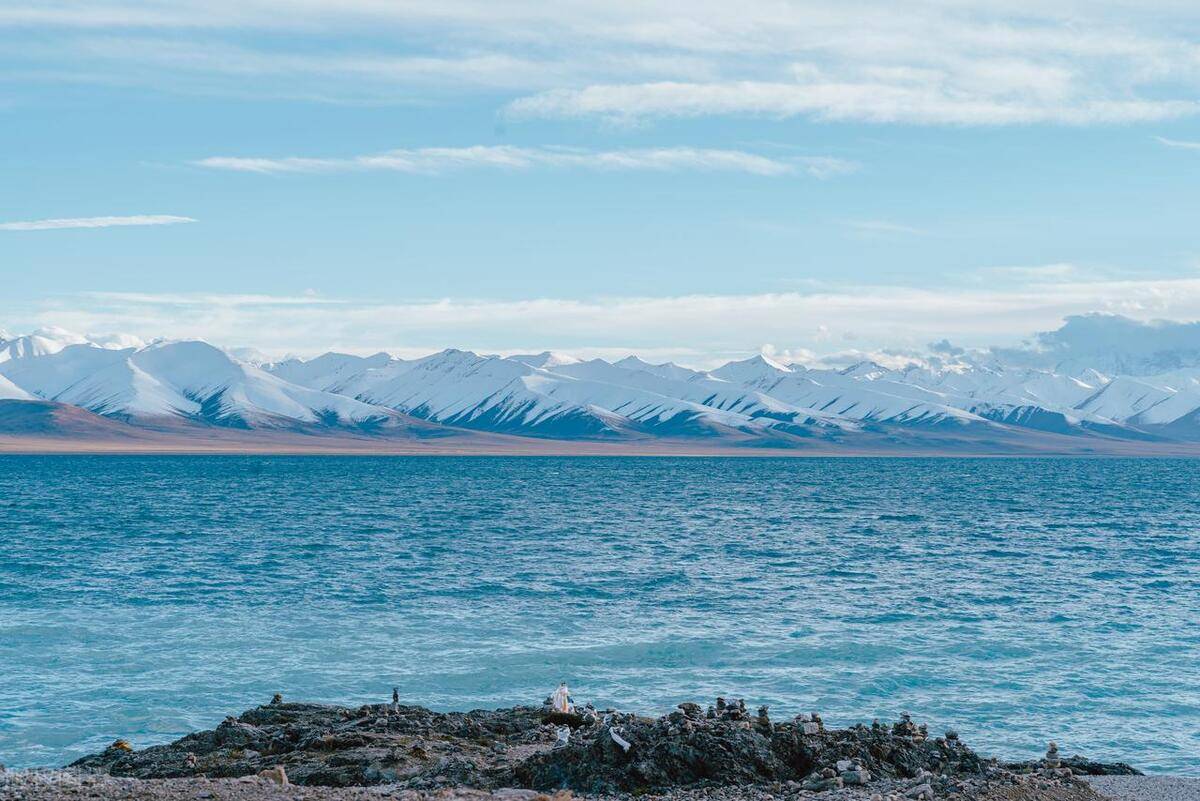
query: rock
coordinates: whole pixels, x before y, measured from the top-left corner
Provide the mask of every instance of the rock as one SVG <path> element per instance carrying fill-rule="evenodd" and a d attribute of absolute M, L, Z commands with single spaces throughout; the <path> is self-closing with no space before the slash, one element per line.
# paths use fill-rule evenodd
<path fill-rule="evenodd" d="M 270 704 L 273 705 L 278 705 L 283 703 L 283 699 L 281 693 L 275 693 L 272 698 Z"/>
<path fill-rule="evenodd" d="M 265 704 L 223 721 L 213 730 L 194 732 L 172 743 L 136 751 L 112 747 L 77 761 L 72 767 L 83 772 L 141 779 L 210 776 L 215 779 L 259 776 L 265 771 L 285 767 L 290 784 L 340 786 L 390 785 L 396 794 L 453 787 L 492 790 L 505 787 L 536 794 L 568 789 L 588 795 L 672 795 L 671 801 L 737 801 L 720 788 L 758 788 L 740 801 L 768 801 L 806 791 L 824 791 L 882 781 L 883 796 L 910 786 L 930 785 L 945 797 L 953 795 L 947 781 L 1016 780 L 997 763 L 982 758 L 956 738 L 936 741 L 911 737 L 908 726 L 865 726 L 829 730 L 811 713 L 784 722 L 759 724 L 744 712 L 745 703 L 722 703 L 721 715 L 702 716 L 699 705 L 686 702 L 659 719 L 608 711 L 601 723 L 594 712 L 577 715 L 571 724 L 550 722 L 550 715 L 540 706 L 444 713 L 394 703 L 347 707 L 282 702 Z M 1057 787 L 1071 780 L 1065 766 L 1034 777 Z M 845 798 L 866 799 L 868 793 L 853 789 Z M 681 788 L 695 788 L 697 796 L 674 795 Z M 565 742 L 556 747 L 560 728 L 567 728 Z M 489 801 L 485 798 L 455 798 L 445 801 Z"/>
<path fill-rule="evenodd" d="M 934 799 L 934 792 L 932 786 L 926 782 L 915 786 L 909 789 L 905 792 L 905 796 L 912 799 Z"/>
<path fill-rule="evenodd" d="M 130 752 L 133 750 L 131 745 L 126 739 L 116 739 L 108 748 L 108 750 Z"/>
<path fill-rule="evenodd" d="M 556 740 L 553 746 L 555 749 L 565 747 L 569 744 L 571 729 L 567 726 L 563 726 L 556 729 Z"/>
<path fill-rule="evenodd" d="M 1074 755 L 1063 760 L 1063 764 L 1071 769 L 1074 775 L 1144 775 L 1129 764 L 1121 762 L 1106 763 L 1089 760 L 1079 755 Z"/>
<path fill-rule="evenodd" d="M 896 736 L 916 738 L 920 737 L 920 732 L 917 726 L 913 722 L 909 714 L 906 712 L 901 714 L 901 719 L 897 723 L 893 725 L 892 731 Z"/>
<path fill-rule="evenodd" d="M 1045 767 L 1052 769 L 1056 769 L 1060 767 L 1061 763 L 1057 744 L 1052 740 L 1048 745 L 1044 759 Z"/>
<path fill-rule="evenodd" d="M 869 783 L 872 777 L 869 771 L 859 768 L 855 768 L 841 773 L 840 777 L 845 785 L 864 785 Z"/>
<path fill-rule="evenodd" d="M 842 788 L 842 780 L 838 777 L 813 777 L 803 782 L 802 788 L 811 792 L 823 792 L 829 790 Z"/>
<path fill-rule="evenodd" d="M 282 786 L 286 786 L 290 784 L 286 771 L 282 765 L 277 765 L 271 768 L 263 770 L 257 773 L 258 777 L 271 781 Z"/>
<path fill-rule="evenodd" d="M 1129 764 L 1121 762 L 1108 763 L 1089 760 L 1079 755 L 1074 755 L 1061 760 L 1061 765 L 1071 770 L 1073 775 L 1081 776 L 1096 775 L 1138 776 L 1143 774 Z M 1013 762 L 1000 763 L 1001 768 L 1018 773 L 1026 773 L 1044 768 L 1045 764 L 1043 760 L 1035 761 Z"/>

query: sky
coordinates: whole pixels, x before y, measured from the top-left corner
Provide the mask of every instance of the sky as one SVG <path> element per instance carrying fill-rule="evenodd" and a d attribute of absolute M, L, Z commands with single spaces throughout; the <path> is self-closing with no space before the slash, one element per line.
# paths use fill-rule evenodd
<path fill-rule="evenodd" d="M 761 352 L 802 359 L 915 352 L 945 338 L 961 346 L 1017 345 L 1075 315 L 1104 311 L 1140 320 L 1200 320 L 1200 6 L 1179 2 L 744 2 L 294 0 L 0 1 L 0 328 L 16 333 L 51 324 L 86 333 L 205 339 L 280 355 L 336 350 L 414 355 L 449 346 L 492 352 L 562 350 L 582 355 L 639 355 L 700 366 Z"/>

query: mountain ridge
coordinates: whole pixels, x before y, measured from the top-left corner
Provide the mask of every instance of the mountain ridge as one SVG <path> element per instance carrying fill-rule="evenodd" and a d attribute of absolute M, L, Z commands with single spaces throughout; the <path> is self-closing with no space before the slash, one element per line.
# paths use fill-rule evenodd
<path fill-rule="evenodd" d="M 722 448 L 855 450 L 859 446 L 924 448 L 952 441 L 957 448 L 1005 453 L 1045 449 L 1047 436 L 1066 440 L 1065 450 L 1126 450 L 1130 443 L 1200 446 L 1200 367 L 1176 367 L 1157 375 L 1112 375 L 1088 366 L 1066 373 L 996 360 L 887 367 L 865 359 L 840 369 L 789 363 L 762 354 L 707 370 L 647 362 L 633 355 L 612 362 L 549 351 L 505 357 L 451 348 L 416 359 L 403 359 L 381 352 L 368 356 L 329 352 L 316 357 L 265 361 L 253 349 L 225 350 L 200 340 L 142 342 L 131 337 L 88 338 L 59 329 L 46 329 L 0 341 L 0 398 L 9 408 L 0 422 L 0 436 L 53 436 L 57 419 L 62 437 L 89 436 L 82 431 L 102 430 L 113 436 L 132 436 L 123 428 L 113 429 L 98 421 L 118 422 L 134 431 L 168 433 L 175 439 L 210 436 L 222 430 L 385 441 L 447 439 L 494 435 L 527 439 L 601 443 L 690 443 Z M 46 402 L 83 411 L 98 418 L 47 411 Z M 34 404 L 21 425 L 12 404 Z"/>

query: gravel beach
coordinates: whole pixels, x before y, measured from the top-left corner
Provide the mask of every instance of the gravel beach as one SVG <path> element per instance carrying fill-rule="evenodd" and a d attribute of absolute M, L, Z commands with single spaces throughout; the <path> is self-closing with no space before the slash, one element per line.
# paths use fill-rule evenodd
<path fill-rule="evenodd" d="M 1200 778 L 1173 777 L 1167 776 L 1091 776 L 1084 779 L 1103 796 L 1111 801 L 1200 801 Z"/>
<path fill-rule="evenodd" d="M 400 801 L 808 801 L 872 801 L 913 798 L 897 788 L 894 793 L 878 786 L 834 789 L 820 792 L 761 786 L 690 789 L 650 795 L 577 796 L 568 790 L 549 794 L 520 789 L 477 790 L 468 788 L 445 788 L 434 791 L 405 790 L 392 785 L 347 788 L 286 786 L 254 777 L 231 779 L 188 778 L 143 780 L 95 775 L 82 775 L 68 771 L 38 771 L 0 776 L 0 801 L 236 801 L 380 801 L 385 798 Z M 1040 787 L 1035 783 L 1019 783 L 992 788 L 965 795 L 936 796 L 940 798 L 976 801 L 1108 801 L 1085 785 Z M 1122 796 L 1126 798 L 1156 799 L 1160 796 Z M 1195 796 L 1161 796 L 1173 800 Z"/>

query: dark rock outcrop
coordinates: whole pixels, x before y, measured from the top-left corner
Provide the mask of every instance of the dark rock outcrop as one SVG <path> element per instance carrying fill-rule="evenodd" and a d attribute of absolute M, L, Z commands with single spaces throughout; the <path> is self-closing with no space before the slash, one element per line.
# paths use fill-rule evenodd
<path fill-rule="evenodd" d="M 455 786 L 488 789 L 512 787 L 544 791 L 568 789 L 591 794 L 654 793 L 680 788 L 776 784 L 813 789 L 830 789 L 875 781 L 916 782 L 978 778 L 1006 769 L 1047 772 L 1042 764 L 1003 766 L 979 756 L 952 734 L 932 739 L 906 716 L 893 725 L 859 725 L 844 729 L 827 729 L 818 714 L 807 714 L 782 722 L 771 721 L 765 708 L 753 715 L 740 700 L 707 708 L 684 702 L 676 711 L 656 719 L 585 708 L 569 715 L 551 713 L 548 708 L 529 707 L 444 714 L 397 703 L 347 707 L 282 702 L 278 697 L 270 703 L 226 719 L 213 730 L 190 734 L 172 743 L 134 751 L 116 745 L 76 762 L 70 767 L 133 778 L 242 777 L 281 767 L 292 784 L 342 787 L 386 784 L 421 790 Z M 1100 765 L 1076 758 L 1064 760 L 1058 774 L 1070 777 L 1069 767 L 1085 774 Z M 564 746 L 558 730 L 565 726 L 571 729 Z"/>
<path fill-rule="evenodd" d="M 1108 763 L 1091 760 L 1079 755 L 1075 755 L 1070 757 L 1061 759 L 1061 766 L 1070 769 L 1074 775 L 1087 776 L 1102 776 L 1106 775 L 1125 776 L 1139 776 L 1144 774 L 1127 763 L 1119 762 Z M 1028 772 L 1040 770 L 1048 767 L 1044 760 L 1018 762 L 1007 762 L 1002 765 L 1005 769 L 1016 772 Z"/>

